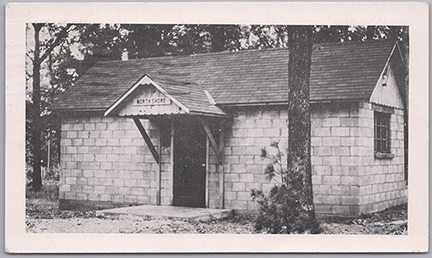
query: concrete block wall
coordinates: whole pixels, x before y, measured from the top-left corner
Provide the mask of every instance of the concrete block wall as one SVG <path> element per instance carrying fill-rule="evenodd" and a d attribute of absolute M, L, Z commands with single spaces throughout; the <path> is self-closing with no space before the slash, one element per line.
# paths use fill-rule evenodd
<path fill-rule="evenodd" d="M 359 102 L 361 103 L 313 105 L 311 117 L 312 127 L 312 160 L 314 201 L 317 214 L 330 215 L 349 215 L 354 216 L 364 213 L 369 213 L 382 210 L 388 207 L 406 202 L 406 183 L 404 179 L 403 132 L 403 111 L 396 108 L 391 116 L 391 153 L 396 156 L 391 159 L 378 159 L 374 157 L 374 136 L 373 111 L 371 103 Z"/>
<path fill-rule="evenodd" d="M 374 157 L 373 112 L 372 103 L 353 103 L 349 104 L 312 105 L 312 163 L 314 200 L 317 214 L 336 215 L 355 215 L 377 211 L 406 201 L 407 190 L 404 178 L 403 129 L 403 111 L 396 108 L 391 116 L 391 152 L 396 156 L 391 159 L 378 159 Z M 73 207 L 77 205 L 105 207 L 145 204 L 156 204 L 156 174 L 158 166 L 132 120 L 127 118 L 92 116 L 76 116 L 62 119 L 61 157 L 60 206 L 64 208 Z M 226 126 L 224 142 L 224 166 L 219 165 L 211 147 L 210 149 L 208 188 L 210 208 L 222 208 L 220 182 L 222 169 L 225 177 L 224 186 L 225 208 L 242 209 L 255 209 L 257 204 L 251 200 L 251 189 L 269 191 L 274 184 L 265 178 L 264 168 L 268 161 L 260 157 L 260 148 L 267 147 L 274 141 L 280 141 L 281 150 L 286 147 L 288 136 L 288 115 L 285 107 L 247 107 L 230 110 L 233 115 L 232 124 Z M 172 205 L 172 176 L 169 145 L 162 147 L 161 205 Z M 155 125 L 146 120 L 141 120 L 150 135 L 152 142 L 156 144 L 157 131 Z"/>
<path fill-rule="evenodd" d="M 254 209 L 258 206 L 251 200 L 251 189 L 265 190 L 266 191 L 270 190 L 274 183 L 267 180 L 263 171 L 267 161 L 260 157 L 261 152 L 261 148 L 268 147 L 274 141 L 280 141 L 280 145 L 283 149 L 287 142 L 288 134 L 288 130 L 287 126 L 288 118 L 287 109 L 275 107 L 269 108 L 253 107 L 237 108 L 231 112 L 234 118 L 231 126 L 227 126 L 224 142 L 224 163 L 223 168 L 225 175 L 225 208 L 230 209 Z M 216 166 L 216 158 L 212 150 L 210 150 L 209 185 L 209 207 L 214 208 L 220 207 L 219 190 L 219 178 L 221 170 L 221 165 Z"/>
<path fill-rule="evenodd" d="M 353 215 L 358 214 L 362 200 L 360 194 L 362 173 L 364 173 L 364 169 L 361 165 L 362 161 L 361 154 L 373 155 L 373 152 L 368 154 L 367 144 L 362 136 L 360 131 L 359 110 L 358 103 L 352 103 L 350 104 L 328 104 L 312 105 L 311 116 L 311 145 L 312 175 L 314 199 L 316 213 L 328 215 L 334 214 L 341 215 Z"/>
<path fill-rule="evenodd" d="M 102 207 L 119 206 L 138 204 L 156 204 L 156 173 L 158 164 L 156 163 L 132 119 L 128 118 L 92 116 L 81 116 L 64 118 L 62 122 L 61 153 L 60 202 L 61 209 L 76 206 L 98 206 Z M 146 120 L 142 120 L 143 125 L 148 131 L 153 142 L 156 143 L 155 134 L 157 133 L 154 126 Z M 166 164 L 162 164 L 163 171 L 161 178 L 165 178 L 164 174 L 168 173 Z M 165 202 L 170 193 L 162 198 Z M 170 158 L 161 157 L 165 161 Z"/>
<path fill-rule="evenodd" d="M 362 156 L 362 162 L 363 170 L 361 194 L 362 198 L 362 205 L 360 209 L 360 213 L 369 213 L 379 211 L 389 207 L 407 202 L 407 187 L 404 175 L 404 130 L 403 125 L 404 121 L 403 114 L 403 110 L 394 108 L 390 118 L 390 153 L 395 156 L 390 159 L 380 159 L 374 157 L 374 109 L 373 104 L 364 102 L 359 105 L 359 114 L 361 134 L 366 138 L 365 143 L 366 152 Z"/>

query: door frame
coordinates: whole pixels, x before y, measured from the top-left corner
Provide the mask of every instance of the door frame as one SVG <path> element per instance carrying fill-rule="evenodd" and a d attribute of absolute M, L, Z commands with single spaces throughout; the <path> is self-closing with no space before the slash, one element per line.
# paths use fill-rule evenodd
<path fill-rule="evenodd" d="M 205 207 L 208 208 L 209 206 L 209 166 L 210 164 L 209 159 L 209 155 L 210 143 L 209 139 L 206 134 L 205 140 L 206 138 L 206 150 L 205 175 Z"/>
<path fill-rule="evenodd" d="M 172 183 L 171 192 L 171 196 L 170 203 L 173 207 L 174 199 L 174 146 L 176 126 L 176 123 L 181 117 L 178 119 L 171 119 L 171 129 L 170 162 L 170 179 Z M 206 141 L 205 145 L 206 147 L 205 162 L 206 166 L 205 167 L 205 208 L 209 208 L 209 166 L 209 148 L 210 143 L 208 138 L 206 134 L 205 140 Z M 203 127 L 202 130 L 204 130 Z"/>

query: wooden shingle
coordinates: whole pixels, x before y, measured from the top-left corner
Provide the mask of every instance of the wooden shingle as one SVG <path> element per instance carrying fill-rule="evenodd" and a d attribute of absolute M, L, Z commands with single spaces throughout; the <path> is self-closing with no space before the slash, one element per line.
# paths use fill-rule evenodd
<path fill-rule="evenodd" d="M 54 108 L 60 110 L 105 110 L 122 96 L 126 91 L 146 74 L 150 74 L 157 78 L 167 77 L 185 81 L 193 82 L 192 86 L 201 88 L 208 91 L 214 99 L 217 105 L 225 105 L 287 103 L 288 99 L 288 51 L 285 47 L 278 49 L 252 50 L 191 55 L 187 56 L 170 56 L 122 61 L 112 61 L 98 62 L 79 79 L 76 84 L 63 93 L 55 103 Z M 312 102 L 333 101 L 368 100 L 386 63 L 390 56 L 394 43 L 386 41 L 369 41 L 367 42 L 328 43 L 314 46 L 312 58 L 310 85 L 310 98 Z M 203 96 L 194 96 L 201 99 Z"/>

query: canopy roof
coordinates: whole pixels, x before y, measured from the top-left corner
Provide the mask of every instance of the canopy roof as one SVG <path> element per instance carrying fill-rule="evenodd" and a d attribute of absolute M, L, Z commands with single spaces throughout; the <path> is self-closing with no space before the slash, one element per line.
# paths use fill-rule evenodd
<path fill-rule="evenodd" d="M 109 115 L 121 109 L 131 101 L 131 96 L 135 96 L 140 86 L 146 86 L 146 85 L 155 87 L 158 92 L 174 102 L 175 107 L 171 107 L 167 109 L 159 109 L 155 111 L 150 111 L 144 112 L 148 115 L 165 114 L 197 114 L 211 116 L 226 116 L 226 114 L 216 106 L 211 96 L 199 85 L 185 81 L 177 80 L 164 76 L 150 75 L 146 75 L 132 87 L 119 99 L 105 111 L 105 115 Z M 133 116 L 135 114 L 132 113 L 124 115 L 129 115 Z"/>

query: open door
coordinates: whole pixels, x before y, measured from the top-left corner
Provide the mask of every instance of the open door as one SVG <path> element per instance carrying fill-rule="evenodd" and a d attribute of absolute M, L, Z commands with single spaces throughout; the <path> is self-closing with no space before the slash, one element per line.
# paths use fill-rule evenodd
<path fill-rule="evenodd" d="M 173 205 L 177 206 L 198 207 L 205 207 L 206 183 L 206 134 L 200 122 L 195 117 L 182 117 L 182 119 L 175 122 L 174 147 L 174 158 Z"/>

